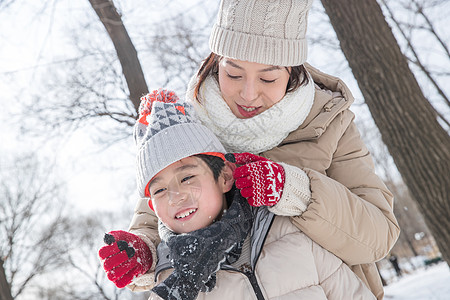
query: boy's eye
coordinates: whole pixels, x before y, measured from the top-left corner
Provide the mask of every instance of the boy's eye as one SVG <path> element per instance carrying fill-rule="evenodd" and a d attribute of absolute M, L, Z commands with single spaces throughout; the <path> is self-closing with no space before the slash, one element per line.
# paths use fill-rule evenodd
<path fill-rule="evenodd" d="M 153 195 L 156 195 L 161 193 L 167 189 L 165 188 L 159 188 L 161 189 L 157 189 L 157 190 L 153 192 Z"/>
<path fill-rule="evenodd" d="M 181 180 L 181 183 L 187 182 L 189 180 L 195 177 L 194 175 L 191 175 L 189 176 L 182 177 L 184 178 Z"/>
<path fill-rule="evenodd" d="M 272 83 L 276 81 L 276 79 L 272 80 L 268 80 L 261 78 L 260 80 L 264 82 L 265 83 Z"/>

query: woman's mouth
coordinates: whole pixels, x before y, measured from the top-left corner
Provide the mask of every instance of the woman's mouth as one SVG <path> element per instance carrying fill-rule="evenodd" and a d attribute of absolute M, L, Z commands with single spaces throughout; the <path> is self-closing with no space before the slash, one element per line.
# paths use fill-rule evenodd
<path fill-rule="evenodd" d="M 243 109 L 248 112 L 254 111 L 256 108 L 257 107 L 247 107 L 241 106 L 242 108 Z"/>
<path fill-rule="evenodd" d="M 258 114 L 260 110 L 261 107 L 248 106 L 244 106 L 237 104 L 237 107 L 240 114 L 245 118 L 250 118 Z"/>
<path fill-rule="evenodd" d="M 186 220 L 193 216 L 193 214 L 199 209 L 195 208 L 191 208 L 191 209 L 184 210 L 180 212 L 175 215 L 175 219 L 180 220 Z"/>

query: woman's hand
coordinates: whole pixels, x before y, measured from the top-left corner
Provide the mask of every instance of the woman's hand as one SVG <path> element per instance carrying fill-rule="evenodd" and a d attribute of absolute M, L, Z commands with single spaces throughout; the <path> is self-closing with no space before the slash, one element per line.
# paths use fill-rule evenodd
<path fill-rule="evenodd" d="M 248 153 L 234 153 L 235 160 L 237 165 L 242 165 L 234 171 L 233 176 L 236 181 L 236 187 L 240 189 L 242 196 L 246 198 L 250 205 L 255 207 L 262 206 L 273 206 L 280 201 L 285 181 L 285 173 L 283 168 L 281 165 L 263 157 Z"/>

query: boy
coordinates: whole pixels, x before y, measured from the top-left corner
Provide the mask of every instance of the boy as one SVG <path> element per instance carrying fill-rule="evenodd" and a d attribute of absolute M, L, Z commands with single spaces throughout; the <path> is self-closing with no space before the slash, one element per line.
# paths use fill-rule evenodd
<path fill-rule="evenodd" d="M 157 91 L 141 104 L 140 118 L 136 126 L 135 137 L 138 145 L 137 174 L 139 192 L 150 198 L 149 204 L 160 220 L 159 231 L 162 241 L 159 245 L 156 256 L 151 243 L 145 243 L 143 239 L 124 232 L 113 232 L 105 237 L 106 246 L 101 249 L 99 254 L 105 261 L 104 266 L 109 278 L 117 283 L 125 277 L 134 276 L 145 269 L 155 273 L 157 285 L 153 288 L 151 298 L 176 299 L 269 299 L 273 298 L 294 299 L 376 299 L 369 290 L 341 260 L 315 243 L 291 223 L 288 217 L 276 216 L 265 207 L 251 207 L 235 187 L 233 178 L 234 164 L 224 158 L 225 150 L 214 135 L 191 116 L 192 110 L 189 105 L 181 101 L 172 93 Z M 274 167 L 283 167 L 264 158 L 249 154 L 243 154 L 236 157 L 238 164 L 252 160 L 265 160 Z M 130 263 L 136 264 L 133 272 L 124 273 Z M 158 258 L 155 269 L 152 257 Z M 133 282 L 139 286 L 139 275 Z"/>

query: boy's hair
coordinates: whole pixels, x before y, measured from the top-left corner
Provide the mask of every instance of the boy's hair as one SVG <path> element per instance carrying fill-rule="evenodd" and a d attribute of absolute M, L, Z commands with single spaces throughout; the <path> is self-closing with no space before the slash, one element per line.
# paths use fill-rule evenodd
<path fill-rule="evenodd" d="M 217 182 L 218 179 L 225 165 L 225 164 L 222 158 L 215 156 L 203 154 L 198 154 L 193 156 L 200 158 L 206 163 L 213 173 L 214 179 Z"/>

